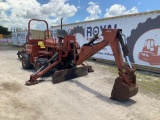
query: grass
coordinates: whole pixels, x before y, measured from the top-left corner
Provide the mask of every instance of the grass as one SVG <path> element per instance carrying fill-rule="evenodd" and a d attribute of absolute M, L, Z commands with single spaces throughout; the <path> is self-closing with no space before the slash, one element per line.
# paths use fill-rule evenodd
<path fill-rule="evenodd" d="M 0 43 L 0 46 L 11 46 L 11 43 Z"/>
<path fill-rule="evenodd" d="M 135 73 L 137 82 L 139 89 L 139 91 L 149 96 L 154 97 L 158 99 L 160 99 L 160 74 L 155 73 L 151 72 L 137 70 Z M 107 68 L 103 67 L 103 69 L 111 72 L 111 74 L 117 76 L 118 72 L 117 66 L 115 65 L 111 65 L 103 63 L 96 62 L 99 64 L 106 65 L 110 68 Z"/>
<path fill-rule="evenodd" d="M 154 97 L 160 99 L 160 74 L 150 72 L 137 70 L 135 73 L 137 82 L 139 89 L 139 91 L 143 93 L 152 97 Z M 117 74 L 118 72 L 117 67 L 115 66 L 111 66 L 110 64 L 110 71 L 113 73 Z"/>
<path fill-rule="evenodd" d="M 137 79 L 137 83 L 139 86 L 139 90 L 143 92 L 144 92 L 144 93 L 157 98 L 160 98 L 160 75 L 155 73 L 148 72 L 142 71 L 137 71 L 136 73 Z"/>
<path fill-rule="evenodd" d="M 7 47 L 8 49 L 6 50 L 10 49 L 11 50 L 15 50 L 20 51 L 18 50 L 23 50 L 23 47 L 19 46 L 17 46 L 7 43 L 1 43 L 0 46 L 0 50 L 3 50 L 3 47 L 5 51 Z"/>

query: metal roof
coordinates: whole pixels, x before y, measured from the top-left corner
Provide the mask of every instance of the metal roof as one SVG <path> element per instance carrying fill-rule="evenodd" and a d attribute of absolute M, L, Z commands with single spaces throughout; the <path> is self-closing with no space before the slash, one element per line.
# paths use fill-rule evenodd
<path fill-rule="evenodd" d="M 75 25 L 76 24 L 81 24 L 85 23 L 98 21 L 107 20 L 121 18 L 130 17 L 134 16 L 143 15 L 151 14 L 160 13 L 160 10 L 156 10 L 154 11 L 144 12 L 132 14 L 122 15 L 118 16 L 110 17 L 99 19 L 86 21 L 73 23 L 67 24 L 63 24 L 63 26 Z M 62 25 L 57 25 L 55 26 L 51 26 L 51 28 L 56 27 L 58 27 Z"/>

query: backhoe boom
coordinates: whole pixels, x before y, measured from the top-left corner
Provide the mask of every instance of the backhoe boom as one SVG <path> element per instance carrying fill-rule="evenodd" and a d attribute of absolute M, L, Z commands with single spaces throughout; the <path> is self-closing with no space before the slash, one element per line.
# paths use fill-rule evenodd
<path fill-rule="evenodd" d="M 133 65 L 130 69 L 130 66 L 125 64 L 124 63 L 121 51 L 124 51 L 123 52 L 124 57 L 128 57 L 128 52 L 129 52 L 122 38 L 121 31 L 120 29 L 104 29 L 102 33 L 102 35 L 104 38 L 104 40 L 95 44 L 94 43 L 95 39 L 97 39 L 97 37 L 93 37 L 95 38 L 91 40 L 90 44 L 84 44 L 81 49 L 81 51 L 79 54 L 79 58 L 76 62 L 77 66 L 78 65 L 82 63 L 89 58 L 105 47 L 105 46 L 110 45 L 111 48 L 118 68 L 119 74 L 120 75 L 116 78 L 114 86 L 112 92 L 111 97 L 112 99 L 121 100 L 126 100 L 133 96 L 137 94 L 138 90 L 138 86 L 136 84 L 136 78 L 135 73 L 134 75 L 135 69 Z M 120 48 L 120 44 L 122 49 L 122 50 Z"/>

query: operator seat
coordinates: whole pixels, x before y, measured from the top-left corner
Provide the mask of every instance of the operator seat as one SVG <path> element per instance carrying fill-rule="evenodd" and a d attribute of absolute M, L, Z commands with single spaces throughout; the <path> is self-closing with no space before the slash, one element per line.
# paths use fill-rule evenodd
<path fill-rule="evenodd" d="M 62 48 L 63 46 L 64 40 L 63 42 L 64 37 L 68 35 L 66 31 L 61 29 L 59 29 L 56 31 L 56 35 L 58 39 L 59 47 Z"/>
<path fill-rule="evenodd" d="M 56 29 L 56 34 L 58 38 L 64 39 L 64 37 L 68 35 L 66 31 L 64 30 L 58 29 L 57 31 Z"/>

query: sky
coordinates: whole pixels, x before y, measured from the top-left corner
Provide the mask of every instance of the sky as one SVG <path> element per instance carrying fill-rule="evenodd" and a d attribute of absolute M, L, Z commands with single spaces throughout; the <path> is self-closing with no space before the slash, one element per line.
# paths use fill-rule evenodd
<path fill-rule="evenodd" d="M 67 24 L 92 20 L 110 17 L 114 16 L 118 16 L 127 14 L 131 14 L 145 12 L 149 11 L 160 10 L 160 0 L 0 0 L 0 25 L 6 27 L 10 30 L 14 28 L 18 28 L 25 29 L 28 27 L 28 21 L 33 18 L 46 20 L 48 22 L 49 26 L 53 26 L 61 24 L 60 23 L 61 18 L 63 18 L 63 24 Z M 43 23 L 35 22 L 33 22 L 31 26 L 33 30 L 34 29 L 40 29 L 44 27 Z"/>

